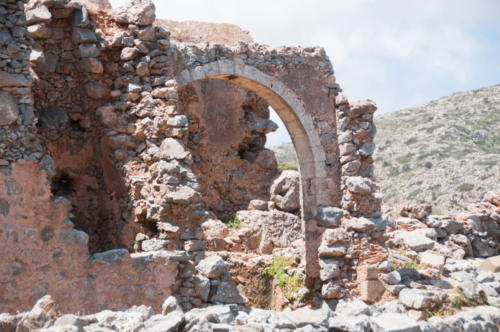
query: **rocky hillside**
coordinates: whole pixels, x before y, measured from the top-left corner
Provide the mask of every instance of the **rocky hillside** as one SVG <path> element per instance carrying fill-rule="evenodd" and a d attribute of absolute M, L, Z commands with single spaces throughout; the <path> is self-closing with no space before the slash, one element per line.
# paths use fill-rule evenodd
<path fill-rule="evenodd" d="M 292 143 L 290 142 L 270 147 L 270 149 L 275 153 L 278 163 L 280 169 L 298 169 L 298 164 L 295 150 Z"/>
<path fill-rule="evenodd" d="M 500 85 L 470 91 L 456 93 L 421 106 L 381 115 L 375 119 L 378 131 L 375 141 L 377 149 L 374 155 L 375 161 L 375 175 L 385 196 L 385 203 L 397 207 L 407 201 L 428 202 L 433 204 L 435 213 L 463 210 L 471 203 L 479 200 L 488 190 L 500 190 Z"/>
<path fill-rule="evenodd" d="M 459 93 L 433 101 L 427 104 L 381 115 L 375 118 L 378 132 L 375 141 L 377 149 L 374 155 L 375 161 L 375 177 L 385 195 L 384 202 L 398 210 L 406 202 L 431 202 L 436 213 L 465 210 L 470 203 L 480 200 L 488 190 L 500 190 L 500 84 L 490 87 Z M 292 143 L 270 148 L 276 152 L 279 163 L 287 165 L 295 164 L 296 160 Z"/>

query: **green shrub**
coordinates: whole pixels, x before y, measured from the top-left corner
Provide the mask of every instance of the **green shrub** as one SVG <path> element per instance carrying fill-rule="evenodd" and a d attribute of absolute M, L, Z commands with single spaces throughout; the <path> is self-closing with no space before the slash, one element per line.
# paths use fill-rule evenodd
<path fill-rule="evenodd" d="M 410 145 L 415 143 L 419 140 L 415 137 L 408 139 L 405 143 L 406 145 Z"/>
<path fill-rule="evenodd" d="M 290 258 L 280 257 L 275 258 L 273 264 L 263 270 L 262 275 L 269 278 L 276 278 L 279 286 L 282 290 L 287 298 L 294 300 L 298 291 L 304 284 L 304 283 L 295 272 L 291 275 L 286 274 L 286 268 L 291 265 L 292 262 Z"/>
<path fill-rule="evenodd" d="M 241 222 L 237 216 L 235 215 L 231 215 L 233 216 L 226 216 L 219 218 L 220 220 L 230 228 L 239 229 L 241 228 Z"/>
<path fill-rule="evenodd" d="M 455 298 L 451 301 L 452 306 L 458 309 L 460 309 L 463 307 L 474 307 L 479 305 L 480 304 L 478 300 L 476 299 L 467 297 L 461 290 L 456 291 L 458 292 L 459 296 Z"/>
<path fill-rule="evenodd" d="M 397 158 L 396 159 L 399 163 L 404 164 L 408 163 L 410 162 L 413 155 L 412 153 L 409 153 L 405 155 Z"/>
<path fill-rule="evenodd" d="M 465 183 L 461 184 L 458 188 L 458 190 L 461 192 L 466 192 L 470 191 L 474 189 L 474 185 L 470 183 Z"/>

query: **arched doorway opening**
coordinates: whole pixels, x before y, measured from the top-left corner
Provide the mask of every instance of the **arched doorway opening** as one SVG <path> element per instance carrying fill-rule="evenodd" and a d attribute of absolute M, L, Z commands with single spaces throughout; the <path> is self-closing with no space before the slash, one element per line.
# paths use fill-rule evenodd
<path fill-rule="evenodd" d="M 302 211 L 302 230 L 305 236 L 305 250 L 306 272 L 309 277 L 317 277 L 318 272 L 316 224 L 307 222 L 315 218 L 317 207 L 326 203 L 320 199 L 329 196 L 328 188 L 321 185 L 328 177 L 325 153 L 322 148 L 320 131 L 315 125 L 312 117 L 307 112 L 302 101 L 293 90 L 289 88 L 278 79 L 266 74 L 251 66 L 245 65 L 242 61 L 232 60 L 221 60 L 182 71 L 177 78 L 178 85 L 180 89 L 193 82 L 206 79 L 217 79 L 226 81 L 244 88 L 254 93 L 266 101 L 277 113 L 283 121 L 290 135 L 297 154 L 300 177 L 300 200 Z"/>

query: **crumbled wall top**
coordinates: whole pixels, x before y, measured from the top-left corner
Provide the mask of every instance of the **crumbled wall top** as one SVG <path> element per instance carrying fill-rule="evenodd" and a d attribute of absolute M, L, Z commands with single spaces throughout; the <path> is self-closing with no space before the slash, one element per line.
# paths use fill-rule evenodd
<path fill-rule="evenodd" d="M 197 43 L 210 42 L 223 44 L 233 46 L 237 45 L 241 42 L 248 43 L 253 41 L 253 39 L 248 31 L 242 29 L 236 25 L 224 23 L 216 23 L 192 21 L 175 21 L 163 19 L 156 19 L 155 25 L 164 27 L 171 32 L 171 37 L 177 41 L 189 43 Z"/>

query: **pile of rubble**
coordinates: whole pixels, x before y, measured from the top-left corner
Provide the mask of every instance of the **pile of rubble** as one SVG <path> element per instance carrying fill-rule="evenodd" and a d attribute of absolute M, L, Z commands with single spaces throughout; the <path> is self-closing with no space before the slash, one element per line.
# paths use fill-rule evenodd
<path fill-rule="evenodd" d="M 85 316 L 66 314 L 62 315 L 57 312 L 57 306 L 48 295 L 38 301 L 31 311 L 14 315 L 0 314 L 0 329 L 5 332 L 30 331 L 48 332 L 79 331 L 91 332 L 132 331 L 156 331 L 160 332 L 189 331 L 249 331 L 253 332 L 276 331 L 345 331 L 366 332 L 370 331 L 385 332 L 405 331 L 411 332 L 456 331 L 497 331 L 500 324 L 500 309 L 490 306 L 481 306 L 444 318 L 436 316 L 425 322 L 418 322 L 401 313 L 403 308 L 396 302 L 388 302 L 383 305 L 368 305 L 358 300 L 340 301 L 333 310 L 325 304 L 320 309 L 301 308 L 294 310 L 289 309 L 279 312 L 236 305 L 215 305 L 183 312 L 174 297 L 165 299 L 161 314 L 156 314 L 151 307 L 137 306 L 121 311 L 112 311 L 108 310 Z"/>

